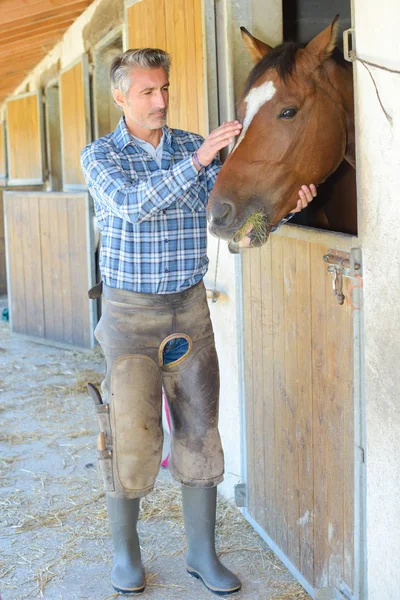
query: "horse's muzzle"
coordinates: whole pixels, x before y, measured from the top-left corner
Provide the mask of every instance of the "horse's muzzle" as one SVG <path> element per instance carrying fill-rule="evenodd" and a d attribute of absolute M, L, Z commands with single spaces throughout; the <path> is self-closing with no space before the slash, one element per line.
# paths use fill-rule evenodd
<path fill-rule="evenodd" d="M 207 218 L 210 225 L 210 229 L 214 227 L 223 229 L 228 228 L 232 225 L 235 220 L 236 216 L 236 208 L 235 204 L 231 201 L 227 199 L 222 199 L 220 200 L 214 199 L 209 205 L 207 212 Z"/>

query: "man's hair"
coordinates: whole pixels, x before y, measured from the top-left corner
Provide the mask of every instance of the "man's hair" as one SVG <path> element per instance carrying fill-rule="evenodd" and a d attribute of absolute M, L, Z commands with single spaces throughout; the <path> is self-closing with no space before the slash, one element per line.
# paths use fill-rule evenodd
<path fill-rule="evenodd" d="M 149 48 L 143 48 L 141 49 L 129 49 L 122 54 L 114 58 L 110 67 L 110 77 L 111 91 L 117 89 L 127 95 L 132 83 L 130 72 L 133 68 L 138 67 L 148 69 L 163 67 L 169 75 L 171 60 L 169 54 L 161 49 Z"/>

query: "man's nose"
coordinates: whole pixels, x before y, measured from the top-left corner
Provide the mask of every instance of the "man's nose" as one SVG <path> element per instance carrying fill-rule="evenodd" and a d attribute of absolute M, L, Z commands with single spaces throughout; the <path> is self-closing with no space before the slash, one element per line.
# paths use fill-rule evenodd
<path fill-rule="evenodd" d="M 155 100 L 155 104 L 156 106 L 162 108 L 160 109 L 166 108 L 167 104 L 166 99 L 162 91 L 161 91 L 156 95 Z"/>

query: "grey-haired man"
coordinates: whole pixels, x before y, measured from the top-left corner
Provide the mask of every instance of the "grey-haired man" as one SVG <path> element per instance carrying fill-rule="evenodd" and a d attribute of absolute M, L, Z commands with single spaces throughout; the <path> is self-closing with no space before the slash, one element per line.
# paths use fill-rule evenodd
<path fill-rule="evenodd" d="M 188 542 L 186 565 L 190 574 L 202 580 L 209 590 L 222 596 L 236 592 L 241 588 L 240 580 L 218 560 L 214 543 L 217 484 L 223 479 L 223 455 L 218 429 L 219 372 L 212 327 L 203 281 L 208 263 L 206 252 L 207 234 L 206 211 L 207 201 L 220 167 L 216 154 L 231 143 L 242 127 L 238 121 L 223 123 L 204 140 L 199 135 L 167 127 L 169 55 L 158 49 L 128 50 L 114 60 L 111 69 L 111 86 L 114 99 L 124 114 L 115 132 L 87 146 L 82 153 L 82 166 L 94 203 L 102 238 L 100 265 L 103 279 L 103 305 L 102 316 L 95 333 L 106 359 L 107 371 L 102 387 L 103 400 L 111 412 L 109 421 L 102 415 L 107 447 L 99 457 L 107 493 L 107 506 L 115 550 L 111 585 L 121 593 L 138 593 L 144 590 L 145 580 L 136 528 L 140 498 L 151 491 L 160 466 L 162 443 L 161 408 L 161 385 L 165 388 L 171 412 L 172 424 L 170 469 L 174 478 L 181 483 L 185 526 Z M 314 192 L 306 188 L 299 197 L 299 209 L 311 200 Z"/>

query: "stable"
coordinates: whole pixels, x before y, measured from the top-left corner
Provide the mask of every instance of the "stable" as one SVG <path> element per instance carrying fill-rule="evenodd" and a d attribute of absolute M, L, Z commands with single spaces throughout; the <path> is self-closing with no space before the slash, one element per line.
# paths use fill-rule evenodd
<path fill-rule="evenodd" d="M 205 135 L 220 122 L 233 118 L 247 76 L 253 66 L 239 33 L 242 26 L 272 47 L 287 39 L 306 43 L 327 26 L 340 11 L 340 47 L 343 34 L 345 58 L 353 65 L 356 169 L 344 164 L 322 185 L 316 202 L 327 207 L 328 220 L 320 221 L 311 212 L 275 231 L 265 245 L 231 256 L 225 243 L 210 236 L 207 284 L 221 370 L 220 426 L 226 458 L 226 478 L 220 489 L 226 497 L 234 497 L 248 520 L 316 600 L 397 600 L 400 581 L 396 559 L 400 554 L 396 485 L 400 478 L 398 454 L 400 418 L 397 408 L 399 337 L 395 331 L 400 287 L 400 210 L 396 195 L 400 185 L 399 152 L 400 49 L 396 24 L 400 10 L 394 0 L 382 7 L 370 0 L 341 0 L 334 5 L 308 0 L 269 2 L 258 0 L 150 0 L 38 1 L 27 4 L 8 0 L 2 9 L 0 73 L 0 181 L 5 220 L 0 223 L 0 293 L 8 292 L 13 333 L 48 343 L 84 348 L 94 347 L 93 330 L 100 316 L 100 306 L 86 296 L 98 277 L 98 232 L 79 163 L 80 149 L 92 140 L 113 130 L 120 116 L 110 99 L 107 68 L 114 56 L 127 48 L 149 46 L 164 48 L 172 55 L 169 125 Z"/>

